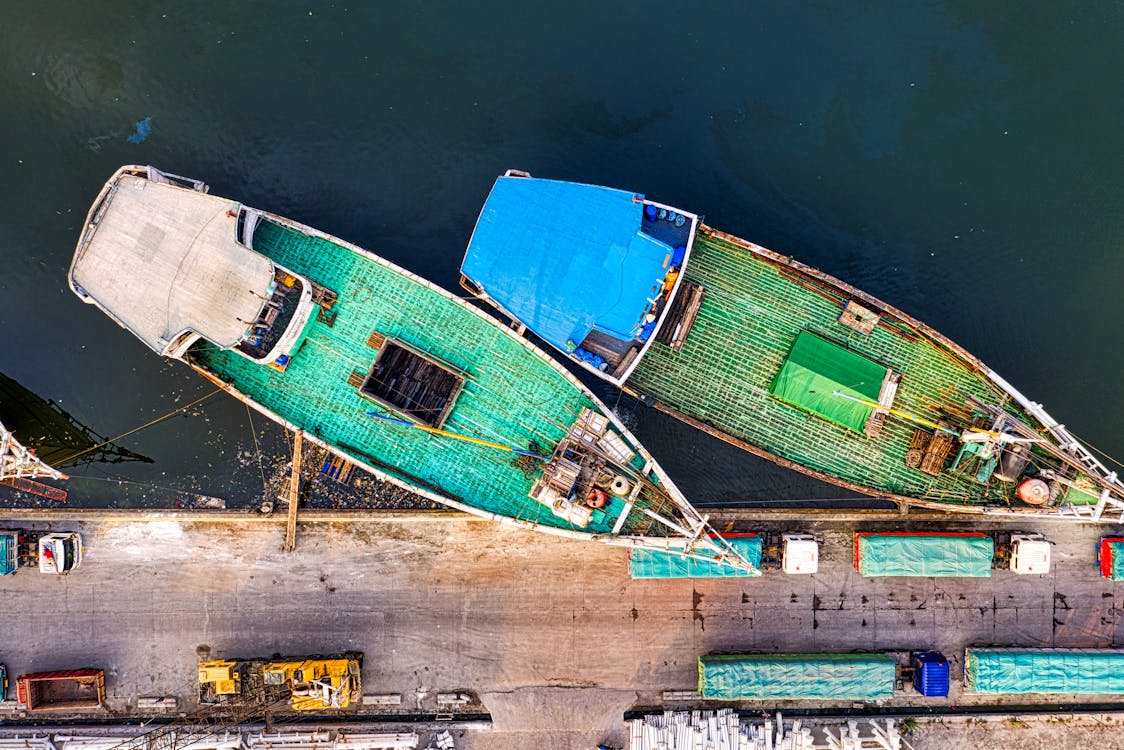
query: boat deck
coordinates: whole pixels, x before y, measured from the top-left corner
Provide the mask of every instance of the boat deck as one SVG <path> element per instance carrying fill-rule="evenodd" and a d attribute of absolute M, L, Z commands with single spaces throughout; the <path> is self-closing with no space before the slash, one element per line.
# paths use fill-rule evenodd
<path fill-rule="evenodd" d="M 296 424 L 349 455 L 411 485 L 425 488 L 485 511 L 540 524 L 590 532 L 610 532 L 623 503 L 614 501 L 584 529 L 577 529 L 528 496 L 536 472 L 525 473 L 508 453 L 368 417 L 366 412 L 383 408 L 358 396 L 358 383 L 369 372 L 378 350 L 368 344 L 374 332 L 401 341 L 464 372 L 467 377 L 443 429 L 522 449 L 548 453 L 584 407 L 597 407 L 568 379 L 514 335 L 497 335 L 497 323 L 439 290 L 421 287 L 426 283 L 340 244 L 270 221 L 262 221 L 254 232 L 254 248 L 280 264 L 339 294 L 331 324 L 318 319 L 285 372 L 251 362 L 236 354 L 201 342 L 190 353 L 190 359 L 287 421 Z"/>
<path fill-rule="evenodd" d="M 842 290 L 791 267 L 784 266 L 702 228 L 696 238 L 685 280 L 702 286 L 706 293 L 693 328 L 678 354 L 662 342 L 652 346 L 627 383 L 629 390 L 652 398 L 678 415 L 744 442 L 742 447 L 787 461 L 792 466 L 869 494 L 902 495 L 949 504 L 1006 504 L 1013 485 L 994 482 L 984 485 L 948 469 L 933 477 L 904 463 L 915 427 L 896 416 L 887 419 L 878 438 L 868 437 L 781 402 L 769 390 L 801 330 L 807 330 L 902 374 L 893 408 L 935 421 L 938 408 L 962 406 L 968 393 L 996 406 L 1004 400 L 1000 390 L 958 356 L 901 321 L 889 320 L 885 314 L 867 335 L 838 322 L 848 298 Z M 1009 403 L 1005 408 L 1028 423 L 1032 420 Z M 1070 493 L 1069 501 L 1080 500 L 1079 493 Z"/>

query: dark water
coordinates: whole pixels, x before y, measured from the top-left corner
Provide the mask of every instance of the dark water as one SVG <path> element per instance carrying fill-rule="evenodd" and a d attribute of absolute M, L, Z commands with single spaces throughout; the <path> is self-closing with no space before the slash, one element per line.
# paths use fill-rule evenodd
<path fill-rule="evenodd" d="M 83 216 L 100 185 L 122 163 L 148 163 L 209 182 L 213 192 L 289 216 L 360 244 L 452 290 L 471 227 L 494 177 L 506 168 L 624 188 L 706 215 L 709 224 L 795 256 L 861 287 L 938 328 L 967 347 L 1094 446 L 1124 456 L 1124 404 L 1120 400 L 1124 215 L 1124 6 L 1117 2 L 983 3 L 821 3 L 645 4 L 425 3 L 60 3 L 8 1 L 0 5 L 0 346 L 0 369 L 104 435 L 122 434 L 208 392 L 185 367 L 162 361 L 66 289 L 66 271 Z M 187 491 L 257 502 L 263 486 L 245 408 L 224 397 L 124 440 L 155 464 L 91 468 L 71 483 L 72 502 L 117 503 L 146 487 L 149 500 L 169 505 Z M 779 470 L 622 401 L 640 436 L 690 495 L 703 502 L 831 498 L 839 491 Z M 266 458 L 285 455 L 283 436 L 254 420 Z M 151 135 L 139 145 L 126 142 L 136 122 L 150 116 Z"/>

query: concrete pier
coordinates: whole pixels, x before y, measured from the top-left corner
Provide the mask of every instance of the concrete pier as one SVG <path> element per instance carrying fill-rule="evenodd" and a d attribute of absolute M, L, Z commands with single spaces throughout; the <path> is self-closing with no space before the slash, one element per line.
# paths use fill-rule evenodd
<path fill-rule="evenodd" d="M 808 530 L 822 537 L 820 573 L 809 577 L 769 573 L 757 579 L 630 581 L 625 550 L 515 530 L 453 514 L 330 516 L 302 513 L 297 552 L 284 554 L 285 517 L 102 514 L 51 515 L 50 527 L 82 532 L 87 553 L 80 569 L 63 578 L 26 570 L 0 580 L 6 614 L 1 659 L 12 673 L 89 666 L 106 668 L 110 711 L 129 716 L 142 696 L 176 697 L 182 711 L 194 704 L 195 662 L 202 653 L 217 657 L 364 651 L 364 693 L 402 696 L 401 708 L 438 711 L 437 694 L 470 694 L 492 717 L 491 728 L 466 734 L 467 748 L 589 747 L 606 738 L 621 740 L 625 710 L 665 705 L 663 692 L 695 690 L 697 656 L 714 651 L 822 651 L 939 649 L 952 660 L 955 683 L 965 645 L 1104 647 L 1124 643 L 1120 598 L 1114 584 L 1099 577 L 1094 560 L 1096 541 L 1118 528 L 1070 523 L 1022 524 L 1020 530 L 1039 531 L 1055 543 L 1052 572 L 1039 578 L 998 571 L 989 579 L 863 579 L 853 570 L 851 536 L 856 529 L 1000 529 L 998 524 L 890 513 L 800 522 L 782 515 L 717 519 L 719 528 Z M 48 517 L 4 512 L 0 522 L 4 527 L 44 525 Z M 902 692 L 896 705 L 942 705 L 942 701 Z M 946 704 L 979 703 L 955 689 Z"/>

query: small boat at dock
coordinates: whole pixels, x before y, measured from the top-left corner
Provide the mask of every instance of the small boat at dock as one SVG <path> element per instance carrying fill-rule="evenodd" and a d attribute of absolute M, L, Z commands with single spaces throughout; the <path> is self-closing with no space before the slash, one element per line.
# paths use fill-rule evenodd
<path fill-rule="evenodd" d="M 513 169 L 497 180 L 479 216 L 462 265 L 462 286 L 582 368 L 656 408 L 729 443 L 776 463 L 854 491 L 903 504 L 949 511 L 1124 522 L 1124 482 L 1065 427 L 974 356 L 930 327 L 864 292 L 793 259 L 702 224 L 699 216 L 627 191 L 537 178 Z"/>
<path fill-rule="evenodd" d="M 83 301 L 95 305 L 158 354 L 182 361 L 217 387 L 344 460 L 415 493 L 482 518 L 572 538 L 665 551 L 744 569 L 753 567 L 716 534 L 624 426 L 588 389 L 549 356 L 469 301 L 464 300 L 356 246 L 296 222 L 211 194 L 204 183 L 141 166 L 124 166 L 103 186 L 87 216 L 69 273 L 70 287 Z"/>

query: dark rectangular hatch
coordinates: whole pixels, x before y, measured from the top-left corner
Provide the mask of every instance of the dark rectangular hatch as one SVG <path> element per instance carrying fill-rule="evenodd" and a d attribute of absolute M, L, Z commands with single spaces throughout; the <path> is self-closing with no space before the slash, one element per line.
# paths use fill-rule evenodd
<path fill-rule="evenodd" d="M 444 423 L 466 379 L 464 373 L 398 341 L 386 337 L 379 348 L 379 353 L 360 388 L 360 393 L 371 400 L 393 409 L 409 419 L 424 425 L 437 428 Z"/>

